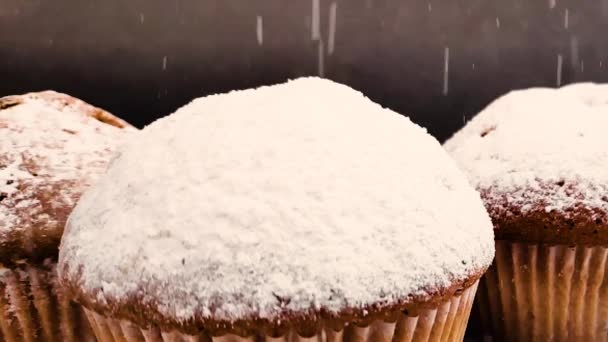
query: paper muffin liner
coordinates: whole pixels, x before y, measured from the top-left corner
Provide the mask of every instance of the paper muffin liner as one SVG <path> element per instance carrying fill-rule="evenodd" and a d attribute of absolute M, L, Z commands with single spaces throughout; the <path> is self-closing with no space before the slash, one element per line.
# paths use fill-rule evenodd
<path fill-rule="evenodd" d="M 575 246 L 520 243 L 496 241 L 496 260 L 480 282 L 471 320 L 471 332 L 478 336 L 485 335 L 485 341 L 497 340 L 504 341 L 608 341 L 608 280 L 606 276 L 608 253 L 608 248 L 597 246 Z"/>
<path fill-rule="evenodd" d="M 0 265 L 0 341 L 7 342 L 54 341 L 65 342 L 96 341 L 84 312 L 80 306 L 68 300 L 59 286 L 55 273 L 55 264 L 47 260 L 43 265 L 30 265 L 26 263 L 21 263 L 12 268 L 6 268 Z"/>
<path fill-rule="evenodd" d="M 303 337 L 292 331 L 287 332 L 284 336 L 279 337 L 263 336 L 255 336 L 243 337 L 235 335 L 228 335 L 213 337 L 203 333 L 195 336 L 183 334 L 177 331 L 162 331 L 158 328 L 142 329 L 127 321 L 108 318 L 86 309 L 85 310 L 97 337 L 100 342 L 231 342 L 252 342 L 256 341 L 285 342 L 390 342 L 462 341 L 478 283 L 477 282 L 460 294 L 454 296 L 436 308 L 432 309 L 424 309 L 416 316 L 410 316 L 403 314 L 394 322 L 374 321 L 369 326 L 361 327 L 354 325 L 349 325 L 340 331 L 334 331 L 329 328 L 325 328 L 318 334 L 311 337 Z"/>

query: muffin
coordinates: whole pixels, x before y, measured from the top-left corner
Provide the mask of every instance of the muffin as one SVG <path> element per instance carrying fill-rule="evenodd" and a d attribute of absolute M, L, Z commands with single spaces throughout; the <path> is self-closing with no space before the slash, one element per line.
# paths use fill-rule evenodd
<path fill-rule="evenodd" d="M 479 333 L 492 336 L 497 340 L 520 341 L 597 341 L 606 339 L 608 331 L 608 277 L 606 279 L 608 248 L 608 85 L 577 84 L 557 89 L 539 88 L 512 92 L 496 100 L 469 122 L 464 128 L 445 143 L 445 147 L 465 171 L 480 192 L 493 221 L 496 240 L 496 260 L 480 284 L 471 325 Z"/>
<path fill-rule="evenodd" d="M 82 197 L 68 221 L 60 249 L 58 272 L 65 289 L 83 306 L 99 340 L 106 341 L 462 341 L 478 279 L 493 260 L 494 246 L 491 222 L 476 191 L 434 138 L 408 119 L 374 103 L 347 86 L 316 78 L 302 78 L 282 84 L 196 99 L 173 114 L 149 125 L 119 150 L 106 175 Z"/>
<path fill-rule="evenodd" d="M 105 169 L 111 153 L 130 125 L 106 112 L 67 95 L 49 91 L 0 98 L 0 340 L 9 342 L 16 341 L 95 341 L 91 329 L 79 306 L 71 302 L 59 286 L 55 272 L 59 245 L 65 222 L 82 191 L 90 185 Z"/>

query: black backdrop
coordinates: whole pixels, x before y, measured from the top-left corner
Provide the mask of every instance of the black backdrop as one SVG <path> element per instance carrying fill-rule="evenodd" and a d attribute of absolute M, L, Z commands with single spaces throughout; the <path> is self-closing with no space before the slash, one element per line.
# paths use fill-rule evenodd
<path fill-rule="evenodd" d="M 608 0 L 203 0 L 0 0 L 0 95 L 47 89 L 63 91 L 109 110 L 140 127 L 171 112 L 191 99 L 207 94 L 279 82 L 302 75 L 322 75 L 361 90 L 375 101 L 407 115 L 443 141 L 492 99 L 510 89 L 534 86 L 551 86 L 585 80 L 608 81 Z"/>

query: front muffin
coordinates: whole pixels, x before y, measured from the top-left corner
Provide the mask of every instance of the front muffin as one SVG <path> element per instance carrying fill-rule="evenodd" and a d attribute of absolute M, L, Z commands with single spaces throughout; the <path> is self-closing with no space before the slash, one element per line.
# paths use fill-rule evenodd
<path fill-rule="evenodd" d="M 492 224 L 478 195 L 433 137 L 404 117 L 381 107 L 348 87 L 317 78 L 303 78 L 279 85 L 200 98 L 147 127 L 119 151 L 105 177 L 83 196 L 69 220 L 60 250 L 59 279 L 84 307 L 100 341 L 236 341 L 252 339 L 354 341 L 461 341 L 478 279 L 494 258 Z"/>
<path fill-rule="evenodd" d="M 608 137 L 608 87 L 592 84 L 577 84 L 556 90 L 539 88 L 513 92 L 498 99 L 484 110 L 446 143 L 445 147 L 469 175 L 471 180 L 481 193 L 494 224 L 496 239 L 496 260 L 481 283 L 471 324 L 484 334 L 492 335 L 497 340 L 520 341 L 597 341 L 606 339 L 608 322 L 608 281 L 605 277 L 608 266 Z"/>
<path fill-rule="evenodd" d="M 0 340 L 9 342 L 16 341 L 84 341 L 95 340 L 89 325 L 80 308 L 69 300 L 58 284 L 55 273 L 59 244 L 66 219 L 81 194 L 104 170 L 112 152 L 128 126 L 125 122 L 100 109 L 63 94 L 48 91 L 0 98 Z"/>

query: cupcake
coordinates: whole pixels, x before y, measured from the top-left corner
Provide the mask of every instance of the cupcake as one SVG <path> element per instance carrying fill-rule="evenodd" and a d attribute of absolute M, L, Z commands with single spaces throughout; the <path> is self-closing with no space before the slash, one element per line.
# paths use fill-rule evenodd
<path fill-rule="evenodd" d="M 445 147 L 463 169 L 480 192 L 493 221 L 496 240 L 496 260 L 480 284 L 471 326 L 477 328 L 475 332 L 491 336 L 497 340 L 520 341 L 604 341 L 608 335 L 608 275 L 608 145 L 608 85 L 578 84 L 555 90 L 540 88 L 511 92 L 492 103 L 445 143 Z"/>
<path fill-rule="evenodd" d="M 18 341 L 95 341 L 87 320 L 79 306 L 71 302 L 57 282 L 56 271 L 58 248 L 66 219 L 81 194 L 106 168 L 109 157 L 128 126 L 125 122 L 104 111 L 64 94 L 48 91 L 0 98 L 0 340 L 9 342 Z"/>
<path fill-rule="evenodd" d="M 494 258 L 494 243 L 491 222 L 476 191 L 434 138 L 408 119 L 374 103 L 347 86 L 316 78 L 302 78 L 282 84 L 196 99 L 173 114 L 149 125 L 120 149 L 104 177 L 82 197 L 68 221 L 60 249 L 58 272 L 61 283 L 75 300 L 83 305 L 99 341 L 116 341 L 462 341 L 478 280 Z"/>

